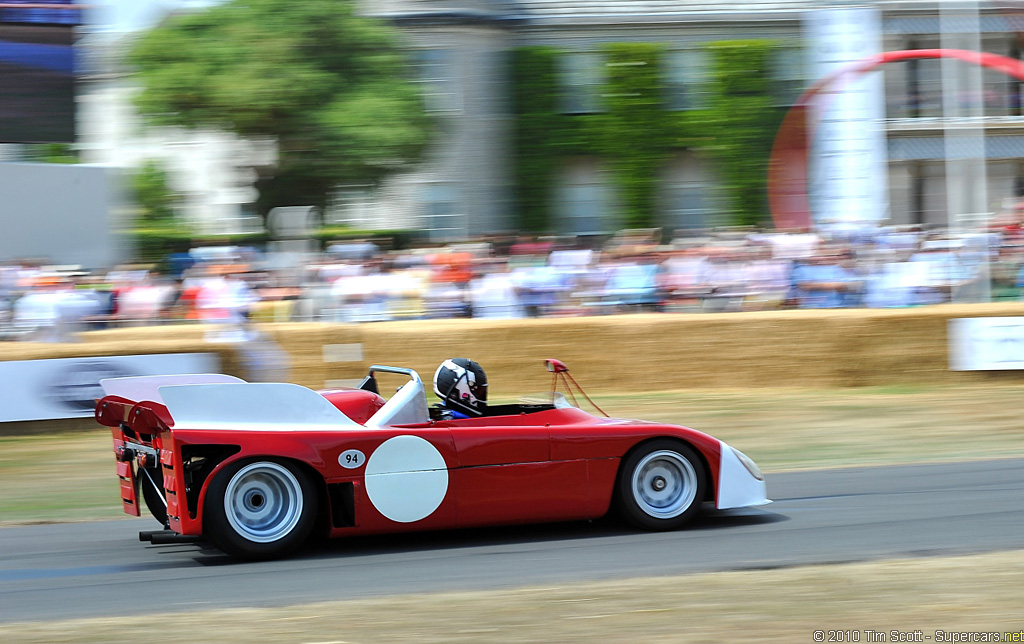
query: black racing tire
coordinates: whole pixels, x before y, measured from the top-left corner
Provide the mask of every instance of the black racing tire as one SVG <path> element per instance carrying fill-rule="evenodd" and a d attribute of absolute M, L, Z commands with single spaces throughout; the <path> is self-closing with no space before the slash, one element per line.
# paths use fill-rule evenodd
<path fill-rule="evenodd" d="M 641 445 L 629 453 L 623 462 L 617 483 L 616 495 L 619 513 L 629 523 L 638 528 L 655 531 L 673 530 L 680 527 L 692 519 L 699 511 L 704 499 L 707 482 L 706 469 L 701 459 L 693 449 L 680 441 L 669 439 L 657 439 Z"/>
<path fill-rule="evenodd" d="M 167 511 L 163 484 L 162 467 L 158 469 L 144 470 L 140 468 L 136 473 L 137 497 L 140 495 L 152 516 L 164 527 L 168 527 Z M 146 475 L 147 471 L 159 490 L 155 488 Z"/>
<path fill-rule="evenodd" d="M 300 546 L 309 536 L 315 522 L 317 511 L 317 492 L 309 477 L 296 465 L 285 460 L 269 458 L 243 461 L 231 464 L 214 477 L 207 490 L 204 511 L 204 535 L 216 546 L 228 554 L 242 559 L 263 560 L 284 556 Z"/>

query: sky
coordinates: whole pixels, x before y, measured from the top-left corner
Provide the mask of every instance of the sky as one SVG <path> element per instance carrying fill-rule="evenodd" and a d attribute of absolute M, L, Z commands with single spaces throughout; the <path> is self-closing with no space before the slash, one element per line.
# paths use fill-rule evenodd
<path fill-rule="evenodd" d="M 97 28 L 106 31 L 126 32 L 152 27 L 167 13 L 175 9 L 205 7 L 220 3 L 226 0 L 92 0 L 89 4 L 95 6 L 92 15 L 92 20 Z"/>

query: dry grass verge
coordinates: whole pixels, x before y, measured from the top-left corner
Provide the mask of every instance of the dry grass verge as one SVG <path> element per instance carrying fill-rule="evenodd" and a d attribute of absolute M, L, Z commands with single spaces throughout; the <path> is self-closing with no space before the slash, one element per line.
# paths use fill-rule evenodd
<path fill-rule="evenodd" d="M 936 642 L 936 632 L 1016 632 L 1024 628 L 1024 569 L 1019 565 L 1024 551 L 955 557 L 812 566 L 763 571 L 730 572 L 497 591 L 390 597 L 279 608 L 226 610 L 161 615 L 149 614 L 139 623 L 119 618 L 0 625 L 0 640 L 6 643 L 115 642 L 140 633 L 144 623 L 163 644 L 209 641 L 252 644 L 273 643 L 361 644 L 379 642 L 410 644 L 441 642 L 600 642 L 616 643 L 761 642 L 790 644 L 815 641 L 813 631 L 843 630 L 848 643 L 855 631 L 859 642 L 871 642 L 866 632 L 919 631 Z"/>

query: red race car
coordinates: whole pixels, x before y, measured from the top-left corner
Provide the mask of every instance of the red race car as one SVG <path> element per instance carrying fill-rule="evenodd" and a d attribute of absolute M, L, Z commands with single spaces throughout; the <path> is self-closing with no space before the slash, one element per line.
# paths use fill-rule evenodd
<path fill-rule="evenodd" d="M 405 531 L 598 518 L 615 508 L 631 525 L 650 530 L 674 530 L 689 521 L 706 501 L 719 509 L 768 504 L 763 474 L 750 458 L 716 438 L 686 427 L 596 416 L 576 407 L 575 382 L 562 362 L 546 360 L 554 379 L 551 393 L 515 404 L 486 405 L 486 378 L 477 363 L 461 358 L 446 360 L 435 373 L 434 390 L 443 402 L 430 408 L 423 383 L 415 370 L 374 365 L 358 388 L 316 391 L 290 383 L 249 383 L 227 375 L 150 376 L 102 380 L 105 395 L 96 405 L 96 421 L 111 427 L 124 511 L 138 517 L 142 500 L 165 530 L 140 533 L 140 538 L 156 543 L 205 538 L 230 555 L 251 560 L 287 555 L 315 531 L 334 537 Z M 388 401 L 379 394 L 378 374 L 395 373 L 407 380 Z M 560 379 L 573 402 L 556 389 Z"/>

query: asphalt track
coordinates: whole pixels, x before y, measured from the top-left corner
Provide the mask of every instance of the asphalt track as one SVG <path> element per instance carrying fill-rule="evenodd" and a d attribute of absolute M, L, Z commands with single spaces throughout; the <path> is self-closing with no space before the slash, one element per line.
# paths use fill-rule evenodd
<path fill-rule="evenodd" d="M 155 546 L 137 541 L 137 531 L 159 527 L 150 519 L 0 528 L 0 622 L 47 620 L 92 616 L 131 615 L 130 622 L 156 612 L 201 610 L 222 607 L 253 607 L 445 590 L 471 590 L 559 584 L 601 579 L 870 560 L 902 556 L 930 556 L 1024 548 L 1024 458 L 926 465 L 827 470 L 768 475 L 769 495 L 777 501 L 761 509 L 707 513 L 688 529 L 667 533 L 640 533 L 606 521 L 340 540 L 314 545 L 289 560 L 239 564 L 215 551 L 193 544 Z"/>

